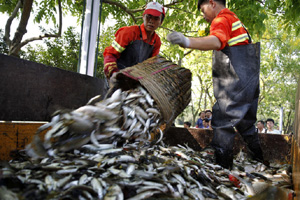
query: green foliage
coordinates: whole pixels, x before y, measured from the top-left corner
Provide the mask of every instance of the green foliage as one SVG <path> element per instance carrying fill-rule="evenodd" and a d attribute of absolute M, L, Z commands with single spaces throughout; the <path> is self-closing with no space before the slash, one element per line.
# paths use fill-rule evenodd
<path fill-rule="evenodd" d="M 10 15 L 11 15 L 12 11 L 13 13 L 14 8 L 17 4 L 18 0 L 0 0 L 0 12 L 2 13 L 6 13 Z"/>
<path fill-rule="evenodd" d="M 35 19 L 34 17 L 34 22 L 40 23 L 43 20 L 45 20 L 48 25 L 49 23 L 50 18 L 52 20 L 55 25 L 56 23 L 56 0 L 44 0 L 39 2 L 35 1 L 35 6 L 37 6 L 37 13 Z"/>
<path fill-rule="evenodd" d="M 56 24 L 58 19 L 58 1 L 56 0 L 41 0 L 39 1 L 34 1 L 33 13 L 34 17 L 33 21 L 36 23 L 46 22 L 46 24 L 52 23 Z M 79 17 L 78 18 L 78 20 L 81 20 L 82 16 L 83 6 L 83 1 L 78 0 L 74 1 L 70 0 L 61 0 L 63 16 L 70 15 Z"/>
<path fill-rule="evenodd" d="M 299 48 L 300 41 L 295 31 L 288 32 L 284 29 L 282 21 L 280 21 L 275 17 L 269 17 L 271 18 L 265 23 L 268 28 L 265 32 L 261 40 L 262 47 L 261 50 L 261 72 L 260 76 L 261 80 L 261 91 L 259 103 L 258 116 L 259 119 L 265 119 L 271 116 L 277 122 L 279 122 L 279 110 L 282 106 L 284 110 L 284 129 L 287 132 L 291 132 L 294 118 L 295 103 L 295 99 L 297 84 L 297 80 L 299 80 L 300 74 L 300 60 L 299 56 L 300 46 Z"/>
<path fill-rule="evenodd" d="M 69 27 L 65 33 L 64 31 L 63 38 L 49 39 L 44 40 L 44 45 L 38 45 L 34 47 L 30 45 L 26 47 L 26 50 L 22 53 L 21 57 L 25 59 L 41 63 L 47 65 L 60 68 L 67 70 L 77 72 L 77 67 L 79 51 L 79 34 L 74 31 L 74 27 Z"/>
<path fill-rule="evenodd" d="M 228 8 L 234 12 L 244 24 L 247 28 L 249 32 L 253 35 L 261 36 L 265 30 L 264 20 L 266 20 L 268 16 L 267 15 L 263 6 L 257 1 L 234 0 L 233 0 L 229 1 L 228 2 Z"/>
<path fill-rule="evenodd" d="M 288 31 L 295 30 L 296 35 L 299 35 L 300 31 L 300 16 L 298 12 L 299 12 L 300 8 L 300 4 L 298 0 L 286 0 L 282 1 L 278 0 L 266 0 L 265 3 L 265 7 L 272 12 L 272 14 L 276 16 L 276 18 L 281 20 L 284 25 L 284 28 Z"/>
<path fill-rule="evenodd" d="M 114 38 L 115 30 L 113 27 L 109 27 L 105 30 L 103 30 L 99 39 L 98 53 L 98 57 L 97 68 L 96 73 L 97 77 L 102 78 L 106 77 L 105 76 L 103 70 L 104 64 L 103 66 L 104 60 L 103 53 L 106 47 L 110 46 Z"/>
<path fill-rule="evenodd" d="M 297 37 L 300 31 L 299 16 L 300 5 L 297 0 L 265 0 L 261 1 L 255 0 L 228 0 L 227 5 L 230 10 L 234 11 L 249 30 L 254 42 L 261 42 L 261 91 L 259 100 L 258 119 L 274 118 L 278 123 L 280 106 L 284 108 L 284 130 L 289 133 L 293 124 L 296 87 L 300 77 L 299 54 L 300 39 Z M 205 52 L 194 50 L 184 49 L 176 45 L 171 45 L 166 39 L 166 35 L 172 31 L 178 31 L 189 37 L 209 36 L 209 25 L 203 18 L 201 12 L 197 10 L 197 1 L 170 1 L 158 0 L 157 2 L 165 5 L 166 16 L 162 26 L 156 31 L 162 40 L 161 55 L 181 66 L 190 69 L 193 74 L 192 91 L 192 100 L 187 108 L 179 117 L 181 122 L 190 120 L 193 125 L 200 111 L 206 109 L 210 109 L 214 103 L 211 72 L 212 51 Z M 108 1 L 104 0 L 101 19 L 101 34 L 98 50 L 97 77 L 103 77 L 103 50 L 113 42 L 115 32 L 121 27 L 142 23 L 142 16 L 144 8 L 149 0 L 114 0 Z M 24 58 L 73 71 L 77 70 L 79 43 L 79 35 L 71 29 L 61 37 L 54 40 L 45 40 L 45 45 L 28 46 L 22 54 Z M 35 1 L 32 20 L 37 23 L 44 21 L 48 23 L 57 21 L 57 1 L 53 0 Z M 62 0 L 63 13 L 79 17 L 77 21 L 81 22 L 83 10 L 83 0 Z M 11 14 L 18 0 L 0 0 L 0 12 Z M 0 40 L 0 51 L 5 52 L 6 47 Z M 109 24 L 109 19 L 114 19 L 117 23 Z M 103 28 L 104 23 L 109 27 Z"/>
<path fill-rule="evenodd" d="M 8 52 L 8 48 L 4 41 L 3 42 L 4 33 L 3 35 L 3 31 L 4 30 L 0 29 L 0 53 L 5 54 L 9 53 Z"/>
<path fill-rule="evenodd" d="M 65 8 L 64 11 L 65 16 L 67 14 L 71 14 L 73 16 L 77 16 L 79 21 L 80 20 L 81 20 L 83 12 L 83 2 L 85 1 L 81 0 L 75 0 L 77 1 L 69 0 L 63 0 L 62 3 L 62 7 Z"/>

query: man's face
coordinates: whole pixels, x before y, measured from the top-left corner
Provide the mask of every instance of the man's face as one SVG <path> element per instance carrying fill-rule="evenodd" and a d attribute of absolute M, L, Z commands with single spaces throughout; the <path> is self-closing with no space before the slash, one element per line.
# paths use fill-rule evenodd
<path fill-rule="evenodd" d="M 264 125 L 260 122 L 257 123 L 257 128 L 260 129 L 264 128 Z"/>
<path fill-rule="evenodd" d="M 210 118 L 212 113 L 211 112 L 207 112 L 206 114 L 206 118 Z"/>
<path fill-rule="evenodd" d="M 205 118 L 205 112 L 201 112 L 200 115 L 201 120 L 202 119 Z"/>
<path fill-rule="evenodd" d="M 158 16 L 153 16 L 149 14 L 145 14 L 143 17 L 144 22 L 145 30 L 151 32 L 155 31 L 161 24 L 161 21 L 162 15 Z"/>
<path fill-rule="evenodd" d="M 273 129 L 274 125 L 275 124 L 271 121 L 267 121 L 267 125 L 268 129 Z"/>
<path fill-rule="evenodd" d="M 215 15 L 213 11 L 213 6 L 214 4 L 210 1 L 206 3 L 204 3 L 200 6 L 201 10 L 201 11 L 203 14 L 204 19 L 209 23 L 211 23 L 215 17 Z"/>

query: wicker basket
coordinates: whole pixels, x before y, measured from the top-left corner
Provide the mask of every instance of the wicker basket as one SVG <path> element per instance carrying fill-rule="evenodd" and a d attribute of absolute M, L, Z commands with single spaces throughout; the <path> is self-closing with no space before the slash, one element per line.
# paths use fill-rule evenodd
<path fill-rule="evenodd" d="M 156 56 L 148 59 L 143 62 L 138 64 L 131 67 L 126 68 L 118 73 L 116 77 L 117 80 L 121 89 L 126 90 L 133 88 L 140 84 L 147 90 L 158 105 L 162 113 L 167 128 L 171 126 L 176 117 L 184 110 L 189 103 L 191 98 L 191 74 L 190 70 L 181 67 L 171 62 L 160 56 Z"/>

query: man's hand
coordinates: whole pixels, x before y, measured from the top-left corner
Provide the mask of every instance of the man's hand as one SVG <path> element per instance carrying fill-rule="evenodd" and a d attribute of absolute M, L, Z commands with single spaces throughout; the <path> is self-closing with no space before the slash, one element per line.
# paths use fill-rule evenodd
<path fill-rule="evenodd" d="M 177 32 L 173 32 L 167 35 L 167 40 L 171 42 L 172 44 L 176 44 L 180 45 L 180 46 L 185 48 L 189 47 L 190 43 L 190 40 L 181 33 Z"/>
<path fill-rule="evenodd" d="M 116 72 L 112 74 L 109 80 L 109 87 L 111 88 L 117 85 L 117 81 L 116 76 L 118 73 Z"/>

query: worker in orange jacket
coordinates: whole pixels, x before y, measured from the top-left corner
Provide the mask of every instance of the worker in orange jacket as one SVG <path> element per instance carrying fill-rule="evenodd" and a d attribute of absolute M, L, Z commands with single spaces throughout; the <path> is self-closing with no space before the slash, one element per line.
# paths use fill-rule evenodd
<path fill-rule="evenodd" d="M 147 4 L 147 5 L 143 14 L 143 23 L 139 27 L 138 25 L 123 27 L 118 30 L 115 35 L 115 39 L 112 43 L 112 45 L 106 48 L 103 54 L 104 56 L 104 72 L 107 78 L 110 79 L 114 73 L 120 70 L 134 65 L 159 54 L 161 43 L 160 37 L 154 32 L 162 23 L 164 19 L 165 15 L 164 7 L 160 4 L 156 2 L 151 2 Z"/>
<path fill-rule="evenodd" d="M 212 125 L 214 136 L 211 145 L 215 150 L 216 163 L 226 168 L 232 168 L 233 160 L 233 148 L 235 133 L 240 133 L 253 154 L 253 158 L 263 162 L 263 154 L 259 142 L 258 135 L 255 131 L 255 126 L 259 92 L 260 51 L 259 43 L 253 44 L 247 30 L 237 16 L 231 11 L 225 7 L 226 3 L 225 0 L 198 0 L 198 10 L 201 10 L 206 21 L 211 23 L 210 32 L 209 36 L 197 38 L 187 38 L 181 33 L 175 32 L 168 34 L 167 39 L 174 44 L 178 44 L 182 47 L 203 50 L 213 50 L 213 80 L 214 94 L 217 101 L 213 107 Z"/>

